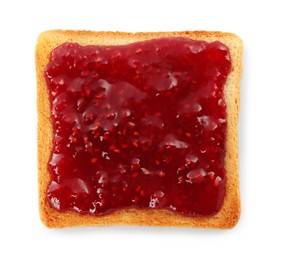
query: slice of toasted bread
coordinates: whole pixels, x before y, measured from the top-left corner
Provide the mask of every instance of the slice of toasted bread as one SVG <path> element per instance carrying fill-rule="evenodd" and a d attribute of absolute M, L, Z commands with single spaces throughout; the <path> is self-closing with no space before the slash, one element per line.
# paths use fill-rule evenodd
<path fill-rule="evenodd" d="M 218 228 L 222 229 L 231 228 L 237 223 L 240 215 L 240 202 L 238 172 L 238 138 L 237 131 L 239 110 L 240 82 L 242 67 L 241 61 L 243 45 L 239 37 L 233 34 L 229 33 L 198 31 L 188 32 L 131 33 L 118 32 L 69 31 L 56 30 L 44 32 L 39 36 L 36 48 L 37 101 L 38 115 L 38 172 L 40 217 L 47 227 L 63 227 L 97 225 L 99 226 L 114 225 L 140 225 L 163 226 L 195 227 L 210 228 Z M 46 198 L 46 194 L 47 188 L 50 182 L 50 174 L 47 167 L 52 148 L 53 130 L 51 118 L 49 95 L 48 89 L 44 75 L 45 66 L 48 64 L 51 51 L 56 47 L 65 42 L 76 42 L 82 45 L 122 45 L 152 39 L 164 37 L 175 37 L 175 36 L 210 42 L 219 41 L 226 45 L 230 52 L 232 67 L 227 79 L 224 91 L 225 100 L 227 105 L 227 126 L 225 163 L 226 175 L 226 192 L 224 202 L 220 211 L 215 215 L 208 217 L 188 217 L 173 213 L 167 210 L 150 210 L 125 209 L 101 216 L 85 215 L 81 215 L 71 211 L 60 212 L 51 207 Z"/>

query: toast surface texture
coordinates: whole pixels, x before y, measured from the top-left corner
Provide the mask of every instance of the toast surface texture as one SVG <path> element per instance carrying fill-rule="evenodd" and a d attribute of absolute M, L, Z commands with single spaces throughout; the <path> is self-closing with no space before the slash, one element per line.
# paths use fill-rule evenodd
<path fill-rule="evenodd" d="M 42 221 L 47 227 L 56 228 L 78 226 L 91 226 L 128 225 L 161 226 L 191 227 L 208 228 L 226 229 L 234 227 L 238 221 L 240 214 L 240 201 L 238 171 L 238 125 L 239 109 L 240 83 L 242 68 L 242 58 L 243 44 L 239 37 L 234 34 L 228 33 L 203 31 L 134 33 L 114 32 L 74 31 L 53 30 L 44 32 L 38 38 L 36 49 L 37 104 L 38 114 L 38 176 L 39 198 L 40 217 Z M 46 200 L 46 191 L 50 181 L 50 174 L 47 167 L 52 148 L 53 130 L 51 118 L 49 95 L 48 88 L 45 80 L 44 73 L 45 66 L 49 63 L 50 52 L 56 47 L 65 42 L 76 42 L 82 45 L 123 45 L 136 42 L 164 37 L 176 37 L 186 37 L 195 40 L 201 40 L 209 42 L 219 41 L 226 45 L 230 52 L 232 67 L 227 79 L 224 89 L 224 95 L 227 106 L 227 125 L 225 165 L 226 175 L 226 192 L 222 208 L 217 214 L 207 217 L 186 217 L 166 210 L 140 209 L 126 209 L 114 212 L 103 216 L 81 215 L 71 211 L 59 212 L 52 208 Z"/>

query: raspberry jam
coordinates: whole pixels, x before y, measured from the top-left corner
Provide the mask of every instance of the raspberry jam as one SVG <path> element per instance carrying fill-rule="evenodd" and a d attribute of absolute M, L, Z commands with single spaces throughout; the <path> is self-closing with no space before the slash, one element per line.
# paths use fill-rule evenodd
<path fill-rule="evenodd" d="M 127 208 L 143 208 L 168 209 L 186 216 L 211 215 L 219 211 L 223 202 L 226 182 L 224 166 L 225 146 L 224 141 L 227 127 L 226 116 L 226 106 L 223 95 L 223 88 L 231 66 L 230 56 L 227 48 L 220 42 L 207 43 L 180 37 L 173 37 L 145 41 L 122 46 L 81 46 L 76 43 L 64 43 L 52 51 L 50 61 L 45 70 L 45 76 L 50 93 L 51 115 L 54 133 L 53 148 L 48 165 L 51 178 L 47 191 L 47 198 L 51 206 L 59 211 L 73 210 L 82 214 L 100 215 Z"/>

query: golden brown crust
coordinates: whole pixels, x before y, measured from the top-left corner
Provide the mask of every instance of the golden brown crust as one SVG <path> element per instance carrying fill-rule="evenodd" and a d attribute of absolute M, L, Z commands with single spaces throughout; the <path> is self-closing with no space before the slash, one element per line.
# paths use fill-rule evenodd
<path fill-rule="evenodd" d="M 243 45 L 239 37 L 230 33 L 200 31 L 144 33 L 104 32 L 82 31 L 68 31 L 55 30 L 44 32 L 39 36 L 36 48 L 37 101 L 38 115 L 38 168 L 39 198 L 40 216 L 43 223 L 48 227 L 58 228 L 60 227 L 83 226 L 97 225 L 97 226 L 120 225 L 170 226 L 189 227 L 216 228 L 223 229 L 232 228 L 238 221 L 240 214 L 240 202 L 238 172 L 238 140 L 237 131 L 239 111 L 240 83 L 242 68 L 242 63 L 241 65 Z M 119 211 L 103 216 L 80 215 L 71 211 L 65 212 L 58 212 L 49 205 L 46 200 L 46 190 L 50 181 L 50 177 L 47 166 L 52 146 L 52 139 L 53 133 L 50 112 L 49 96 L 48 91 L 44 77 L 44 68 L 49 61 L 50 52 L 57 46 L 64 42 L 77 42 L 82 45 L 120 45 L 149 39 L 174 36 L 182 36 L 197 40 L 204 40 L 210 42 L 218 40 L 225 44 L 229 48 L 232 61 L 232 69 L 228 77 L 225 88 L 224 93 L 227 106 L 228 122 L 226 145 L 226 149 L 225 164 L 227 180 L 226 185 L 226 196 L 221 210 L 213 216 L 209 217 L 185 217 L 166 210 L 141 210 L 129 209 Z"/>

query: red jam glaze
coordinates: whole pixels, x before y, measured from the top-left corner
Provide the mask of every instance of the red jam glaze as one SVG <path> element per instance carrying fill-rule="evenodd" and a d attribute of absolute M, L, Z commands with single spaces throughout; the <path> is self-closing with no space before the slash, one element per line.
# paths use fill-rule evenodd
<path fill-rule="evenodd" d="M 189 216 L 214 214 L 221 209 L 225 192 L 225 172 L 224 167 L 226 123 L 226 106 L 223 95 L 223 87 L 231 66 L 230 56 L 227 48 L 219 42 L 208 43 L 179 37 L 158 39 L 121 46 L 81 46 L 76 43 L 65 43 L 53 50 L 50 61 L 45 70 L 45 75 L 50 92 L 51 116 L 54 132 L 52 153 L 48 164 L 51 180 L 47 192 L 47 198 L 52 207 L 60 211 L 71 209 L 83 214 L 105 214 L 115 210 L 126 208 L 164 208 Z"/>

